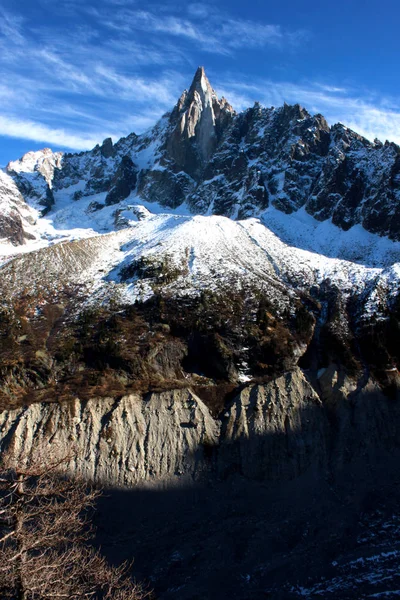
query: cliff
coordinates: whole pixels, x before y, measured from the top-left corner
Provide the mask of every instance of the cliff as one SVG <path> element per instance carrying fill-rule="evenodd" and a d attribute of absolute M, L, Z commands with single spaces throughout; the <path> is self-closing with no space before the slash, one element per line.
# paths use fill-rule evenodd
<path fill-rule="evenodd" d="M 370 380 L 358 389 L 357 385 L 331 366 L 316 384 L 319 394 L 299 368 L 263 385 L 247 386 L 229 402 L 218 418 L 212 415 L 206 404 L 189 389 L 82 401 L 37 403 L 14 410 L 4 411 L 0 416 L 0 436 L 2 452 L 9 450 L 19 463 L 36 456 L 71 456 L 67 469 L 73 474 L 104 485 L 129 486 L 150 482 L 168 484 L 178 481 L 199 481 L 211 475 L 223 479 L 235 472 L 249 479 L 280 482 L 294 480 L 310 470 L 323 476 L 340 477 L 340 472 L 349 467 L 364 463 L 372 468 L 380 452 L 389 451 L 398 446 L 397 431 L 400 424 L 400 407 L 383 395 L 377 384 Z"/>

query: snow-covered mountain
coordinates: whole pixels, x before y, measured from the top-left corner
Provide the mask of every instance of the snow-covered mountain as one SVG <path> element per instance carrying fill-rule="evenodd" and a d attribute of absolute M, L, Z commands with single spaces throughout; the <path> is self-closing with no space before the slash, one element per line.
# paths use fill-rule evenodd
<path fill-rule="evenodd" d="M 101 210 L 104 205 L 116 204 L 129 197 L 148 202 L 155 202 L 168 209 L 186 206 L 193 214 L 218 214 L 241 219 L 262 214 L 267 207 L 272 206 L 286 213 L 293 213 L 302 207 L 319 221 L 330 220 L 344 231 L 359 223 L 367 230 L 396 240 L 400 238 L 399 200 L 400 188 L 400 148 L 392 143 L 370 142 L 341 124 L 330 127 L 321 115 L 312 116 L 299 105 L 265 109 L 258 104 L 238 115 L 223 97 L 220 101 L 208 81 L 203 68 L 199 68 L 189 90 L 184 92 L 173 110 L 165 115 L 153 128 L 139 136 L 132 134 L 114 144 L 108 139 L 91 151 L 77 154 L 52 154 L 50 150 L 28 154 L 18 161 L 9 162 L 7 170 L 28 202 L 33 201 L 48 210 L 54 203 L 54 192 L 62 192 L 73 200 L 98 194 L 106 194 L 92 209 Z"/>
<path fill-rule="evenodd" d="M 206 481 L 206 493 L 232 485 L 234 503 L 225 491 L 211 504 L 221 507 L 210 529 L 219 530 L 213 547 L 226 549 L 228 569 L 237 564 L 234 597 L 318 597 L 324 595 L 342 599 L 397 596 L 397 517 L 374 513 L 384 496 L 395 502 L 400 418 L 400 149 L 393 143 L 370 142 L 339 123 L 330 128 L 321 115 L 312 116 L 299 105 L 265 109 L 258 104 L 239 114 L 213 90 L 203 70 L 199 68 L 189 89 L 182 94 L 175 107 L 142 136 L 132 134 L 114 144 L 110 138 L 87 153 L 31 152 L 0 171 L 0 409 L 0 450 L 13 449 L 19 462 L 44 451 L 68 453 L 70 445 L 79 449 L 70 472 L 114 485 Z M 191 598 L 193 551 L 187 552 L 186 578 L 177 569 L 170 597 Z M 232 540 L 225 537 L 233 524 L 238 532 L 259 531 L 231 558 Z M 207 540 L 196 593 L 216 569 Z M 154 561 L 150 578 L 157 584 L 170 578 Z M 259 498 L 268 488 L 268 518 Z M 245 494 L 254 485 L 254 512 Z M 369 499 L 384 482 L 378 501 Z M 229 589 L 217 597 L 233 597 Z"/>
<path fill-rule="evenodd" d="M 74 305 L 75 314 L 113 299 L 119 305 L 144 304 L 159 295 L 198 303 L 204 292 L 223 297 L 229 291 L 245 296 L 264 295 L 276 320 L 282 319 L 292 339 L 289 364 L 305 353 L 315 368 L 328 359 L 314 338 L 322 333 L 337 338 L 344 348 L 335 350 L 335 360 L 343 360 L 342 351 L 358 372 L 369 362 L 357 349 L 366 335 L 368 346 L 376 317 L 380 328 L 390 327 L 397 313 L 400 278 L 400 187 L 400 149 L 393 143 L 370 142 L 340 124 L 329 127 L 322 115 L 312 116 L 299 105 L 265 109 L 258 104 L 238 115 L 225 98 L 219 99 L 200 66 L 189 89 L 184 91 L 174 108 L 147 132 L 122 138 L 115 145 L 109 138 L 92 150 L 75 154 L 54 153 L 49 149 L 28 153 L 1 172 L 1 211 L 0 278 L 4 302 L 10 304 L 22 294 L 49 299 L 78 288 L 84 297 L 80 305 Z M 273 361 L 258 361 L 266 368 L 249 369 L 248 350 L 238 350 L 229 378 L 239 381 L 261 372 L 274 372 Z M 384 340 L 379 369 L 384 378 L 397 367 L 397 351 Z M 297 331 L 300 306 L 309 315 L 306 336 Z"/>
<path fill-rule="evenodd" d="M 10 162 L 1 176 L 3 184 L 3 226 L 1 252 L 3 258 L 49 245 L 58 241 L 84 238 L 128 227 L 140 220 L 149 218 L 147 227 L 155 226 L 154 239 L 158 237 L 158 220 L 149 217 L 162 212 L 175 214 L 179 222 L 191 223 L 191 238 L 202 245 L 201 220 L 190 215 L 222 215 L 238 221 L 252 217 L 258 218 L 265 238 L 259 247 L 259 241 L 249 236 L 251 248 L 244 250 L 249 270 L 255 270 L 260 248 L 279 276 L 292 279 L 297 272 L 297 282 L 310 285 L 335 274 L 339 287 L 352 285 L 341 272 L 355 271 L 357 281 L 370 281 L 369 267 L 393 271 L 388 279 L 396 279 L 396 268 L 390 269 L 399 259 L 398 233 L 396 216 L 400 207 L 398 185 L 400 178 L 399 147 L 390 143 L 370 142 L 339 124 L 330 129 L 322 115 L 311 116 L 299 105 L 265 109 L 258 104 L 238 115 L 223 97 L 220 101 L 200 66 L 189 90 L 185 90 L 174 109 L 142 136 L 130 135 L 114 144 L 108 139 L 91 151 L 74 154 L 53 153 L 50 149 L 28 153 L 19 160 Z M 209 245 L 218 244 L 220 228 L 218 220 L 207 221 Z M 244 224 L 238 227 L 228 221 L 229 237 L 240 245 Z M 241 257 L 239 252 L 230 260 L 221 259 L 227 273 Z M 215 248 L 204 263 L 203 268 L 219 269 L 211 260 L 219 250 Z M 357 264 L 348 267 L 329 259 L 343 259 Z"/>

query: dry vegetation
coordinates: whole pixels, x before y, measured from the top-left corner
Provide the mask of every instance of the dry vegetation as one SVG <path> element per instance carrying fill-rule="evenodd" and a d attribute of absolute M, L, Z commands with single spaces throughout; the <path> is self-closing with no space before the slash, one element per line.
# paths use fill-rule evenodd
<path fill-rule="evenodd" d="M 280 314 L 266 298 L 266 292 L 256 288 L 240 290 L 229 289 L 219 293 L 205 291 L 198 297 L 173 297 L 157 293 L 148 301 L 127 306 L 114 302 L 82 310 L 78 306 L 83 297 L 66 291 L 56 297 L 22 294 L 0 310 L 0 366 L 2 401 L 3 407 L 44 400 L 67 400 L 77 395 L 81 398 L 110 395 L 117 396 L 132 391 L 142 392 L 191 386 L 201 390 L 208 386 L 219 386 L 224 397 L 238 382 L 238 372 L 244 362 L 254 377 L 270 377 L 290 368 L 296 363 L 296 348 L 310 341 L 315 320 L 311 310 L 298 300 L 294 306 Z M 203 396 L 210 399 L 214 412 L 219 402 L 204 389 Z"/>
<path fill-rule="evenodd" d="M 352 375 L 357 375 L 365 363 L 383 382 L 390 364 L 398 364 L 399 357 L 397 341 L 400 317 L 399 300 L 394 301 L 385 319 L 360 321 L 350 300 L 344 301 L 339 291 L 328 286 L 320 296 L 321 304 L 306 294 L 291 297 L 283 290 L 286 295 L 279 308 L 268 299 L 268 291 L 253 287 L 240 290 L 234 287 L 217 292 L 203 291 L 198 297 L 156 293 L 148 301 L 126 306 L 114 301 L 82 309 L 85 298 L 81 289 L 67 289 L 55 295 L 36 296 L 24 292 L 0 308 L 0 409 L 39 401 L 68 400 L 77 396 L 83 399 L 92 397 L 117 396 L 136 391 L 143 393 L 190 386 L 202 396 L 215 414 L 224 407 L 224 400 L 239 383 L 239 372 L 244 369 L 254 379 L 261 382 L 294 367 L 307 347 L 307 353 L 300 361 L 303 367 L 319 368 L 333 362 L 340 364 Z"/>
<path fill-rule="evenodd" d="M 57 598 L 105 600 L 142 600 L 151 596 L 132 581 L 129 575 L 130 567 L 126 563 L 119 567 L 113 567 L 88 543 L 93 535 L 88 516 L 99 494 L 85 484 L 67 479 L 58 472 L 62 463 L 44 464 L 40 461 L 27 467 L 8 467 L 3 462 L 0 474 L 0 597 L 5 600 L 53 600 Z"/>

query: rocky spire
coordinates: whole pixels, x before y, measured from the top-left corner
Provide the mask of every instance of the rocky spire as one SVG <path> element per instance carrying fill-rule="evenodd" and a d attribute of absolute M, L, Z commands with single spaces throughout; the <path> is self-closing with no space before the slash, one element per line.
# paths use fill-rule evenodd
<path fill-rule="evenodd" d="M 223 128 L 236 112 L 223 97 L 219 100 L 206 75 L 204 68 L 200 66 L 196 72 L 189 91 L 184 91 L 171 115 L 171 120 L 174 128 L 167 144 L 167 148 L 170 155 L 176 163 L 193 176 L 199 165 L 198 158 L 201 165 L 207 162 L 215 148 Z"/>
<path fill-rule="evenodd" d="M 204 67 L 199 66 L 196 72 L 189 91 L 188 96 L 188 101 L 194 101 L 195 97 L 196 92 L 204 102 L 211 98 L 212 94 L 216 95 L 210 84 L 210 83 L 205 73 Z"/>

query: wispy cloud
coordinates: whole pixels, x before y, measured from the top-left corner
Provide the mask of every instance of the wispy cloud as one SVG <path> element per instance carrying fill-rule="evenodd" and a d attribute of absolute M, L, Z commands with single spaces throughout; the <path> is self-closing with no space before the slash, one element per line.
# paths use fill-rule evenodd
<path fill-rule="evenodd" d="M 24 38 L 21 32 L 22 30 L 23 18 L 20 16 L 14 15 L 5 11 L 6 10 L 0 8 L 0 33 L 7 39 L 12 39 L 14 44 L 19 44 L 24 43 Z"/>
<path fill-rule="evenodd" d="M 142 77 L 127 77 L 118 73 L 113 69 L 99 65 L 95 69 L 95 73 L 100 77 L 100 81 L 105 83 L 108 82 L 120 90 L 123 98 L 128 100 L 133 99 L 140 99 L 141 103 L 151 101 L 159 105 L 170 106 L 174 104 L 176 100 L 176 93 L 172 93 L 175 90 L 177 81 L 183 81 L 180 75 L 176 73 L 171 73 L 170 76 L 166 75 L 156 80 L 146 79 Z"/>
<path fill-rule="evenodd" d="M 109 135 L 115 138 L 128 134 L 134 129 L 141 131 L 155 122 L 166 110 L 171 108 L 187 83 L 182 74 L 170 67 L 187 62 L 180 51 L 169 44 L 147 43 L 128 36 L 107 36 L 94 24 L 81 22 L 73 29 L 57 30 L 38 25 L 24 29 L 24 21 L 1 9 L 3 18 L 0 29 L 0 95 L 1 105 L 0 136 L 18 137 L 79 150 L 88 148 Z M 82 3 L 64 2 L 62 8 L 71 11 L 81 11 Z M 144 65 L 158 65 L 155 74 L 140 72 Z M 125 3 L 119 2 L 114 7 L 123 9 Z"/>
<path fill-rule="evenodd" d="M 74 148 L 78 150 L 85 150 L 95 147 L 93 146 L 97 143 L 99 139 L 75 135 L 67 132 L 63 129 L 53 129 L 45 125 L 35 122 L 27 120 L 21 120 L 8 116 L 4 116 L 0 115 L 0 134 L 10 137 L 25 139 L 37 142 L 42 142 L 48 144 L 54 144 L 58 147 Z"/>
<path fill-rule="evenodd" d="M 280 26 L 267 24 L 261 24 L 250 21 L 229 19 L 221 25 L 221 29 L 218 33 L 222 36 L 229 48 L 240 48 L 244 47 L 251 48 L 259 48 L 268 45 L 279 47 L 285 47 L 296 44 L 302 40 L 307 38 L 308 33 L 302 30 L 285 32 Z"/>
<path fill-rule="evenodd" d="M 144 7 L 144 3 L 132 0 L 68 0 L 61 2 L 50 0 L 36 0 L 35 11 L 19 14 L 17 2 L 11 12 L 0 7 L 0 135 L 23 138 L 49 145 L 80 150 L 89 148 L 110 135 L 115 138 L 133 131 L 139 132 L 152 125 L 161 115 L 172 107 L 183 89 L 187 87 L 200 59 L 205 64 L 215 56 L 223 65 L 246 53 L 249 61 L 253 57 L 290 56 L 309 43 L 311 33 L 300 29 L 289 29 L 280 24 L 238 18 L 211 4 L 195 2 L 183 5 L 176 0 L 158 4 L 153 0 Z M 222 67 L 215 74 L 215 82 L 220 84 L 219 89 L 238 111 L 258 101 L 267 106 L 299 102 L 311 112 L 322 112 L 332 124 L 340 120 L 371 139 L 376 136 L 400 141 L 400 108 L 392 98 L 381 98 L 370 93 L 356 92 L 334 81 L 306 81 L 298 83 L 251 78 L 238 70 L 229 78 Z M 28 17 L 41 11 L 52 16 L 51 25 L 46 25 L 46 20 Z"/>
<path fill-rule="evenodd" d="M 188 38 L 194 40 L 199 39 L 203 40 L 204 36 L 190 21 L 174 16 L 168 16 L 162 15 L 161 17 L 146 11 L 141 10 L 137 11 L 125 11 L 120 13 L 117 19 L 108 21 L 106 25 L 121 30 L 122 27 L 127 31 L 138 29 L 153 33 L 166 33 L 175 36 Z"/>
<path fill-rule="evenodd" d="M 228 55 L 239 48 L 259 48 L 267 46 L 273 46 L 277 48 L 285 48 L 296 45 L 307 38 L 308 33 L 303 30 L 286 30 L 278 25 L 231 18 L 219 10 L 206 5 L 193 4 L 188 6 L 186 19 L 180 16 L 142 10 L 123 10 L 104 18 L 103 23 L 110 28 L 120 31 L 131 32 L 139 30 L 154 34 L 162 33 L 172 36 L 187 39 L 201 46 L 203 51 Z M 98 12 L 98 17 L 102 14 Z"/>
<path fill-rule="evenodd" d="M 203 3 L 192 3 L 187 6 L 187 12 L 191 17 L 203 19 L 209 18 L 210 14 L 215 15 L 217 11 L 215 8 Z"/>
<path fill-rule="evenodd" d="M 400 144 L 400 112 L 396 112 L 379 108 L 362 102 L 357 104 L 355 110 L 346 110 L 345 106 L 340 120 L 345 124 L 367 138 L 372 140 L 376 137 L 382 141 L 389 140 Z"/>

